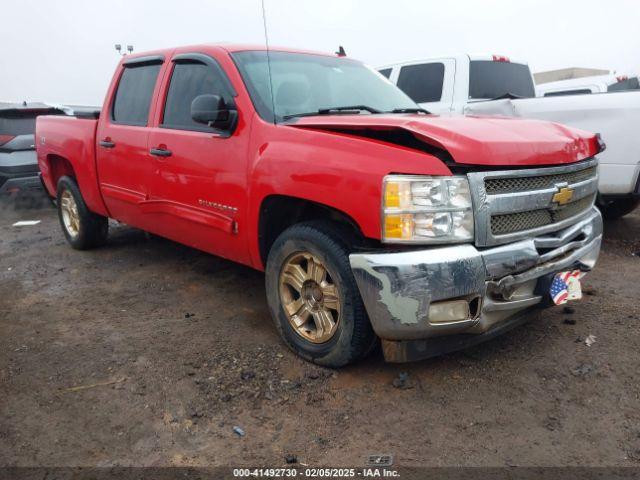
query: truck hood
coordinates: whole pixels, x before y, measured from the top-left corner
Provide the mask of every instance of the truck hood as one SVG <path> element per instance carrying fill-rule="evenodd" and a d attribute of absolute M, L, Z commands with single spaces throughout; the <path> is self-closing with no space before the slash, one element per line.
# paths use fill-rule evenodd
<path fill-rule="evenodd" d="M 431 152 L 440 150 L 458 164 L 502 166 L 552 165 L 571 163 L 593 156 L 601 150 L 599 138 L 594 134 L 550 122 L 491 116 L 446 116 L 411 114 L 372 115 L 301 116 L 288 125 L 298 128 L 305 128 L 364 137 L 376 141 L 380 141 Z"/>

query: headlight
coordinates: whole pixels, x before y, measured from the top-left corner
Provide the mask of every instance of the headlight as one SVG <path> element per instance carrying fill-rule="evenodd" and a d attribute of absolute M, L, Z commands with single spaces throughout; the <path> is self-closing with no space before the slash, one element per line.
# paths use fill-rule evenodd
<path fill-rule="evenodd" d="M 447 243 L 472 241 L 474 237 L 474 222 L 471 198 L 468 180 L 465 176 L 434 177 L 422 176 L 390 175 L 384 178 L 383 190 L 382 241 L 388 243 Z"/>

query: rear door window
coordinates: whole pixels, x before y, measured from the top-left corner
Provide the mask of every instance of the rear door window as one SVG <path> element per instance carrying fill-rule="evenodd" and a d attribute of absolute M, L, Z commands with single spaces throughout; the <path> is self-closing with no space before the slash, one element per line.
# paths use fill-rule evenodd
<path fill-rule="evenodd" d="M 174 67 L 166 100 L 162 126 L 168 128 L 192 130 L 204 130 L 209 131 L 214 129 L 194 121 L 191 116 L 191 104 L 197 96 L 206 94 L 217 95 L 221 96 L 227 104 L 233 104 L 232 97 L 227 86 L 226 78 L 220 69 L 213 66 L 193 61 L 194 62 L 176 63 Z"/>
<path fill-rule="evenodd" d="M 470 61 L 469 90 L 469 99 L 493 99 L 510 94 L 518 97 L 527 98 L 535 97 L 535 89 L 528 65 L 523 64 L 497 61 Z"/>
<path fill-rule="evenodd" d="M 113 105 L 112 114 L 112 121 L 115 123 L 128 125 L 143 126 L 147 125 L 151 102 L 157 78 L 161 67 L 160 63 L 155 64 L 135 65 L 125 67 L 120 79 L 117 89 Z"/>
<path fill-rule="evenodd" d="M 403 66 L 400 70 L 397 86 L 409 96 L 413 100 L 417 103 L 437 102 L 441 100 L 444 78 L 445 68 L 444 63 L 434 63 L 422 64 Z"/>

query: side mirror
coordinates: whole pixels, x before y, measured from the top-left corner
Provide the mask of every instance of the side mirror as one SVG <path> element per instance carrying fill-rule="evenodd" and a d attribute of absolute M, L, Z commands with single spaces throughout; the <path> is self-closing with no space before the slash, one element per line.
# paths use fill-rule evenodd
<path fill-rule="evenodd" d="M 233 108 L 227 105 L 224 99 L 220 95 L 205 94 L 197 96 L 192 102 L 191 107 L 191 118 L 195 121 L 220 130 L 231 130 L 235 125 L 237 117 L 237 111 Z"/>

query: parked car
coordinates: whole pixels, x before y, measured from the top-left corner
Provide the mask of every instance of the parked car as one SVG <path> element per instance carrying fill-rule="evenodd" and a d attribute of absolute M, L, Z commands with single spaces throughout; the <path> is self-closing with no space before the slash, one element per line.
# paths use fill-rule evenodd
<path fill-rule="evenodd" d="M 107 241 L 108 217 L 204 251 L 265 271 L 267 299 L 276 327 L 287 345 L 305 359 L 334 368 L 365 357 L 381 337 L 385 358 L 394 362 L 428 357 L 486 340 L 529 319 L 537 308 L 579 297 L 579 277 L 593 268 L 599 253 L 602 233 L 601 215 L 593 206 L 597 185 L 596 135 L 538 120 L 426 116 L 409 97 L 364 64 L 350 58 L 291 50 L 267 50 L 263 47 L 210 45 L 179 48 L 127 56 L 116 69 L 99 118 L 38 117 L 36 129 L 38 159 L 47 191 L 56 197 L 62 231 L 72 247 L 85 250 Z"/>
<path fill-rule="evenodd" d="M 41 195 L 43 191 L 39 175 L 39 171 L 35 148 L 34 134 L 35 130 L 36 117 L 40 115 L 54 115 L 65 114 L 60 108 L 40 103 L 22 103 L 18 104 L 4 103 L 0 105 L 0 197 L 27 198 L 35 193 Z"/>
<path fill-rule="evenodd" d="M 536 85 L 536 90 L 537 96 L 546 97 L 553 96 L 576 95 L 598 93 L 627 91 L 630 90 L 640 90 L 640 83 L 637 76 L 618 75 L 614 74 L 590 76 L 545 83 Z"/>
<path fill-rule="evenodd" d="M 547 120 L 601 134 L 608 149 L 599 156 L 600 172 L 598 204 L 606 218 L 618 218 L 629 213 L 640 204 L 640 135 L 636 133 L 640 120 L 640 90 L 594 95 L 577 95 L 536 98 L 534 82 L 528 64 L 499 55 L 487 56 L 458 55 L 450 57 L 418 60 L 379 67 L 379 71 L 399 87 L 423 108 L 435 113 L 447 113 L 451 112 L 484 115 L 498 115 Z"/>

